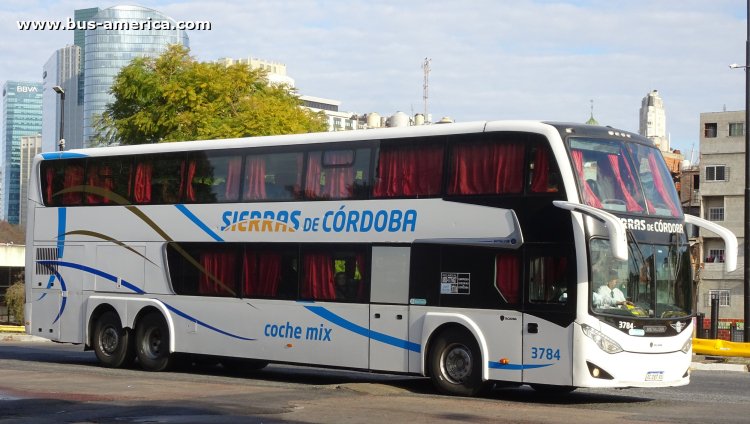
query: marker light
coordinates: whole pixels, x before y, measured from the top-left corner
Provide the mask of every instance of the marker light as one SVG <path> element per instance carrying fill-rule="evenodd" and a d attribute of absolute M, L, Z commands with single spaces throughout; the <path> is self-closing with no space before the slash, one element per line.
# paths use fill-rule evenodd
<path fill-rule="evenodd" d="M 686 354 L 690 353 L 692 346 L 692 342 L 693 340 L 691 336 L 685 343 L 682 348 L 681 351 Z"/>
<path fill-rule="evenodd" d="M 505 365 L 509 364 L 509 360 L 506 358 L 501 358 L 499 361 L 500 364 Z"/>

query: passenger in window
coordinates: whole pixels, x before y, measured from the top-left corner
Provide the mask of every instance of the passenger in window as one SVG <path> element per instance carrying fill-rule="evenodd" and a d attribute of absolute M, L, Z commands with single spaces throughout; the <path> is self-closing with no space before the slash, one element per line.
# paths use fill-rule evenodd
<path fill-rule="evenodd" d="M 350 279 L 345 272 L 337 272 L 334 277 L 336 300 L 340 300 L 347 301 L 356 300 L 358 295 L 358 289 L 357 280 Z"/>

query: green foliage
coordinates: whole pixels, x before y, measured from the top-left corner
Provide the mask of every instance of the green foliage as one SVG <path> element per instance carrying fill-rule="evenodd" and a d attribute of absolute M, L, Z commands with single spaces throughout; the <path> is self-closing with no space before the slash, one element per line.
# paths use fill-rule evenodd
<path fill-rule="evenodd" d="M 197 62 L 184 46 L 172 45 L 158 58 L 136 58 L 120 72 L 110 90 L 115 99 L 96 122 L 97 135 L 95 142 L 109 146 L 115 140 L 122 145 L 207 139 L 211 139 L 326 131 L 324 115 L 301 108 L 301 102 L 294 91 L 288 87 L 269 84 L 263 71 L 251 69 L 246 65 L 225 66 L 221 64 Z"/>
<path fill-rule="evenodd" d="M 23 282 L 19 281 L 10 286 L 6 291 L 5 300 L 9 313 L 13 318 L 9 319 L 16 324 L 23 324 L 24 320 L 25 292 L 25 286 Z"/>
<path fill-rule="evenodd" d="M 19 244 L 23 245 L 25 242 L 25 232 L 23 228 L 19 226 L 11 224 L 6 221 L 0 221 L 0 243 L 6 243 Z"/>

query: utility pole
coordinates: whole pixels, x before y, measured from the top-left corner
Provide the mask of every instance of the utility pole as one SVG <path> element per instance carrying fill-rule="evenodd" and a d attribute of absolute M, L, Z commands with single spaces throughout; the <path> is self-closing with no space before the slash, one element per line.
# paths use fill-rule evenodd
<path fill-rule="evenodd" d="M 423 89 L 424 113 L 425 122 L 429 122 L 428 111 L 428 89 L 429 85 L 428 80 L 429 78 L 429 74 L 431 70 L 431 59 L 426 57 L 425 58 L 422 67 L 424 76 Z"/>

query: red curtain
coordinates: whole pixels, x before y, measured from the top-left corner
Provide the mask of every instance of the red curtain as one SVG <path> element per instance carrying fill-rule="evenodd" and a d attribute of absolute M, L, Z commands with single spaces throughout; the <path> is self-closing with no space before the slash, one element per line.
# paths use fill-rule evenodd
<path fill-rule="evenodd" d="M 83 166 L 77 165 L 68 165 L 65 169 L 63 189 L 69 189 L 78 186 L 83 186 L 84 172 Z M 82 204 L 83 196 L 81 191 L 76 191 L 74 192 L 70 192 L 63 194 L 63 205 L 78 205 Z"/>
<path fill-rule="evenodd" d="M 633 197 L 629 191 L 622 177 L 619 165 L 619 159 L 624 157 L 613 154 L 608 154 L 607 157 L 613 173 L 613 176 L 619 187 L 622 193 L 626 203 L 627 211 L 632 212 L 642 212 L 643 208 Z M 632 175 L 629 176 L 632 182 Z M 625 168 L 629 171 L 629 167 Z"/>
<path fill-rule="evenodd" d="M 281 255 L 273 252 L 260 253 L 249 251 L 245 253 L 243 260 L 243 278 L 244 296 L 249 297 L 255 296 L 262 297 L 274 297 L 278 294 L 278 289 L 281 277 Z"/>
<path fill-rule="evenodd" d="M 544 147 L 541 146 L 536 149 L 533 165 L 534 164 L 531 186 L 531 191 L 538 193 L 549 192 L 549 151 Z"/>
<path fill-rule="evenodd" d="M 323 253 L 306 253 L 303 257 L 304 280 L 301 289 L 301 297 L 304 299 L 329 300 L 335 300 L 336 296 L 334 283 L 333 262 L 330 255 Z"/>
<path fill-rule="evenodd" d="M 138 203 L 148 203 L 151 201 L 152 179 L 152 164 L 149 162 L 143 162 L 136 165 L 135 180 L 135 184 L 133 193 L 135 202 Z"/>
<path fill-rule="evenodd" d="M 452 152 L 452 173 L 448 193 L 453 194 L 490 194 L 519 193 L 523 191 L 524 145 L 516 143 L 503 144 L 497 143 L 485 143 L 481 144 L 472 144 L 456 145 Z"/>
<path fill-rule="evenodd" d="M 187 175 L 185 175 L 184 169 L 184 160 L 182 163 L 181 170 L 181 174 L 185 180 L 181 180 L 180 187 L 180 193 L 183 193 L 183 188 L 185 188 L 185 196 L 187 201 L 191 202 L 195 202 L 197 198 L 193 181 L 196 173 L 197 165 L 196 160 L 189 160 L 187 167 Z"/>
<path fill-rule="evenodd" d="M 583 188 L 583 199 L 586 204 L 593 207 L 601 208 L 602 204 L 587 182 L 584 174 L 583 165 L 583 152 L 579 150 L 571 150 L 571 153 L 579 180 Z"/>
<path fill-rule="evenodd" d="M 54 205 L 55 203 L 53 200 L 54 189 L 54 185 L 55 169 L 51 166 L 46 169 L 46 174 L 45 203 L 48 205 Z"/>
<path fill-rule="evenodd" d="M 308 167 L 306 177 L 306 182 L 305 195 L 309 198 L 323 198 L 327 199 L 348 198 L 352 197 L 352 188 L 354 180 L 354 170 L 352 166 L 331 166 L 323 167 L 321 161 L 321 153 L 311 153 L 308 157 Z M 327 163 L 331 164 L 344 163 L 350 163 L 351 159 L 351 152 L 326 152 Z"/>
<path fill-rule="evenodd" d="M 200 277 L 199 284 L 199 294 L 218 296 L 236 296 L 236 267 L 237 257 L 236 253 L 232 251 L 227 252 L 202 252 L 200 256 L 200 263 L 204 270 Z"/>
<path fill-rule="evenodd" d="M 496 286 L 507 303 L 515 304 L 520 302 L 520 298 L 519 288 L 520 284 L 520 265 L 518 257 L 511 255 L 505 255 L 501 254 L 496 256 Z"/>
<path fill-rule="evenodd" d="M 266 169 L 265 158 L 261 156 L 247 156 L 245 164 L 245 190 L 243 200 L 261 200 L 266 198 L 265 181 Z"/>
<path fill-rule="evenodd" d="M 239 191 L 240 181 L 241 165 L 242 161 L 241 157 L 233 157 L 228 160 L 227 167 L 225 195 L 225 200 L 231 201 L 235 201 L 239 199 Z"/>
<path fill-rule="evenodd" d="M 657 162 L 654 152 L 649 152 L 648 159 L 650 168 L 652 172 L 654 186 L 663 201 L 671 211 L 672 216 L 676 217 L 680 214 L 678 209 L 672 200 L 672 198 L 667 191 L 664 182 L 659 165 Z"/>
<path fill-rule="evenodd" d="M 381 148 L 379 155 L 377 173 L 378 177 L 373 191 L 374 197 L 417 196 L 429 196 L 439 194 L 441 185 L 443 164 L 443 148 L 439 145 L 429 146 L 390 146 Z"/>
<path fill-rule="evenodd" d="M 114 186 L 112 171 L 109 166 L 98 167 L 97 165 L 89 165 L 87 173 L 89 186 L 102 188 L 108 191 L 112 191 Z M 106 204 L 110 203 L 110 199 L 96 194 L 89 193 L 87 196 L 87 204 Z"/>

